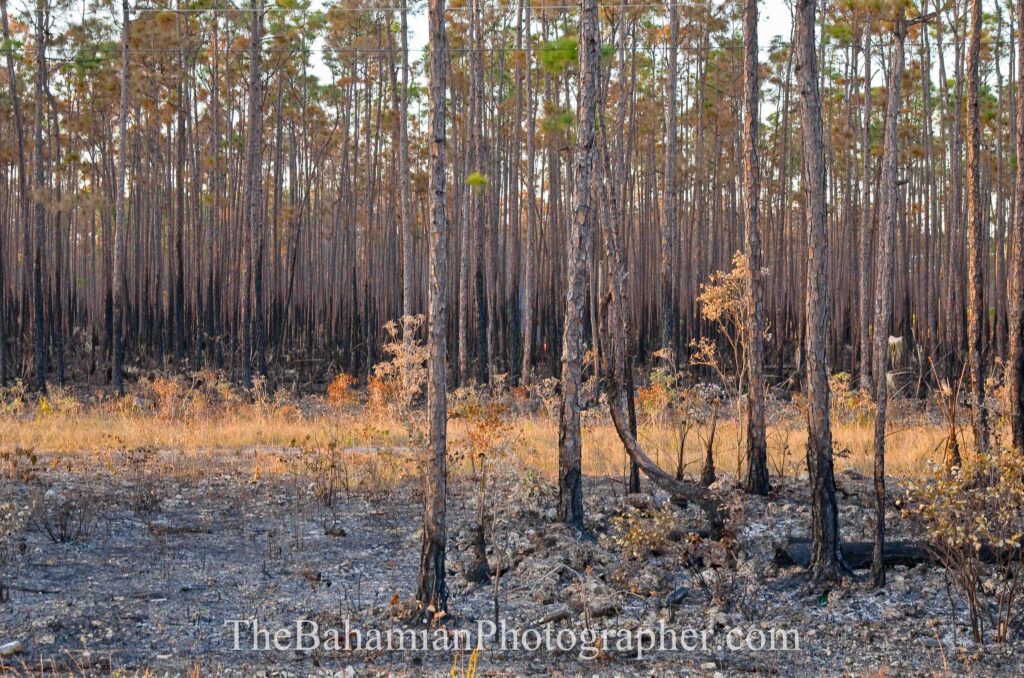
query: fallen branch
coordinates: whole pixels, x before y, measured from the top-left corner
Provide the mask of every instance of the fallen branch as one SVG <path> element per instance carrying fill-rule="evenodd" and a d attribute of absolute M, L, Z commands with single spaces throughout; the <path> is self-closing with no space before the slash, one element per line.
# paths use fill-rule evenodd
<path fill-rule="evenodd" d="M 703 510 L 707 518 L 712 538 L 718 539 L 724 531 L 724 520 L 721 504 L 710 492 L 693 483 L 676 478 L 661 469 L 644 451 L 629 429 L 628 420 L 621 402 L 621 394 L 613 380 L 609 380 L 608 399 L 610 413 L 616 430 L 629 457 L 654 484 L 675 498 L 694 503 Z"/>
<path fill-rule="evenodd" d="M 943 566 L 936 549 L 926 542 L 894 541 L 887 541 L 884 546 L 883 557 L 883 566 L 889 568 L 901 565 L 911 567 L 924 563 Z M 776 549 L 775 560 L 776 564 L 783 567 L 796 566 L 808 567 L 810 563 L 811 543 L 806 539 L 794 539 L 785 546 Z M 870 569 L 872 561 L 873 542 L 844 542 L 841 546 L 843 557 L 852 569 L 859 570 Z M 980 561 L 987 563 L 1004 562 L 1008 555 L 1012 557 L 1015 554 L 1006 554 L 998 552 L 987 545 L 983 545 L 979 552 Z"/>

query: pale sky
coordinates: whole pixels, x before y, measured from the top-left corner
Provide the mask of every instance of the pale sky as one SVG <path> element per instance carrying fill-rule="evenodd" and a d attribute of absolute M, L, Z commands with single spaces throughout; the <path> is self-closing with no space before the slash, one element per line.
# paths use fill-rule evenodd
<path fill-rule="evenodd" d="M 781 36 L 783 40 L 789 40 L 791 29 L 791 18 L 790 11 L 783 0 L 763 0 L 759 4 L 760 9 L 759 24 L 759 44 L 762 50 L 766 50 L 777 36 Z M 421 8 L 414 13 L 410 13 L 409 18 L 410 37 L 409 42 L 410 49 L 420 55 L 426 44 L 428 35 L 426 8 Z M 617 0 L 604 0 L 610 4 L 614 4 Z"/>

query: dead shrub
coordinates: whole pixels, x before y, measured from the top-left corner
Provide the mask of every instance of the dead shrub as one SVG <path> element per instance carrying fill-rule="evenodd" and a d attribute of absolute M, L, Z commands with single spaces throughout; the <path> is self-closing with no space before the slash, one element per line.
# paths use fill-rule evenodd
<path fill-rule="evenodd" d="M 1021 473 L 1019 455 L 997 445 L 989 454 L 972 455 L 962 465 L 948 470 L 940 466 L 934 466 L 932 481 L 908 488 L 908 507 L 904 512 L 922 522 L 930 541 L 930 547 L 944 567 L 947 582 L 960 592 L 967 607 L 972 635 L 976 642 L 984 642 L 987 627 L 998 644 L 1010 639 L 1014 626 L 1020 623 L 1018 616 L 1020 585 L 1024 567 L 1021 556 L 1021 543 L 1024 538 L 1024 478 Z"/>
<path fill-rule="evenodd" d="M 351 405 L 356 403 L 358 399 L 358 395 L 353 387 L 357 381 L 355 377 L 344 372 L 341 372 L 331 381 L 327 388 L 326 397 L 328 404 L 334 407 L 339 407 Z"/>
<path fill-rule="evenodd" d="M 614 542 L 626 559 L 638 561 L 644 561 L 653 555 L 661 555 L 672 544 L 670 536 L 675 529 L 678 522 L 678 516 L 675 510 L 670 506 L 648 509 L 625 505 L 623 513 L 612 518 Z"/>
<path fill-rule="evenodd" d="M 138 447 L 124 452 L 124 472 L 128 481 L 127 494 L 129 507 L 136 515 L 148 516 L 159 511 L 162 503 L 170 494 L 169 485 L 158 466 L 158 451 L 152 447 Z"/>
<path fill-rule="evenodd" d="M 5 568 L 13 548 L 20 537 L 23 528 L 29 516 L 28 508 L 12 501 L 0 503 L 0 604 L 10 598 L 5 582 Z"/>
<path fill-rule="evenodd" d="M 81 488 L 67 488 L 54 486 L 43 492 L 36 492 L 32 500 L 30 514 L 32 522 L 36 528 L 43 532 L 55 543 L 73 543 L 86 536 L 93 520 L 94 504 L 92 496 Z"/>
<path fill-rule="evenodd" d="M 24 484 L 30 484 L 37 480 L 40 466 L 38 457 L 33 448 L 16 447 L 11 450 L 0 451 L 0 477 L 20 482 Z"/>
<path fill-rule="evenodd" d="M 401 320 L 401 333 L 397 323 L 390 321 L 384 325 L 386 337 L 382 352 L 390 358 L 374 365 L 368 388 L 370 404 L 380 410 L 390 409 L 398 416 L 406 414 L 423 392 L 426 384 L 428 349 L 422 342 L 413 337 L 424 321 L 424 315 L 403 316 Z"/>
<path fill-rule="evenodd" d="M 337 441 L 333 440 L 325 445 L 304 445 L 299 448 L 298 473 L 309 482 L 309 490 L 318 503 L 321 524 L 327 534 L 338 533 L 337 511 L 341 494 L 350 492 L 350 478 L 348 462 L 343 451 L 339 447 Z"/>

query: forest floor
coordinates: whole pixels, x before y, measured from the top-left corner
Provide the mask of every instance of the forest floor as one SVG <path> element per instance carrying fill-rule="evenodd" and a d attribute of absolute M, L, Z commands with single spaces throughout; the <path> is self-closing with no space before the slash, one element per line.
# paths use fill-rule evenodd
<path fill-rule="evenodd" d="M 22 529 L 11 535 L 0 563 L 9 598 L 0 608 L 0 674 L 157 675 L 739 675 L 1021 675 L 1024 640 L 978 646 L 971 641 L 964 604 L 939 567 L 892 567 L 885 589 L 872 590 L 863 571 L 828 591 L 810 586 L 801 568 L 781 565 L 776 550 L 807 534 L 810 509 L 798 415 L 778 404 L 770 437 L 774 489 L 767 499 L 740 495 L 729 472 L 735 422 L 723 415 L 715 448 L 721 467 L 715 488 L 731 505 L 729 539 L 721 543 L 698 539 L 703 517 L 695 507 L 678 507 L 645 480 L 639 496 L 624 493 L 621 452 L 596 407 L 585 417 L 587 534 L 581 538 L 553 521 L 557 492 L 552 478 L 558 426 L 543 412 L 496 411 L 471 398 L 455 399 L 449 493 L 449 576 L 451 617 L 436 620 L 429 631 L 474 632 L 497 618 L 508 630 L 504 649 L 493 642 L 476 655 L 454 649 L 395 651 L 374 648 L 369 636 L 411 626 L 420 545 L 421 491 L 416 475 L 417 434 L 396 417 L 351 403 L 338 412 L 317 401 L 242 404 L 194 415 L 165 405 L 188 399 L 103 403 L 56 392 L 47 403 L 25 402 L 0 416 L 0 502 L 32 508 Z M 942 428 L 925 409 L 908 403 L 893 424 L 890 539 L 919 538 L 919 528 L 897 508 L 904 487 L 941 459 Z M 870 540 L 874 498 L 857 440 L 868 440 L 870 419 L 837 424 L 840 525 L 845 540 Z M 279 649 L 253 650 L 251 627 L 230 620 L 252 620 L 265 630 L 294 629 L 296 619 L 316 623 L 320 631 L 349 629 L 350 647 L 361 633 L 362 648 L 297 650 L 293 638 Z M 480 491 L 479 457 L 468 450 L 485 450 L 486 541 L 491 583 L 468 582 Z M 677 433 L 651 424 L 640 436 L 672 469 Z M 677 647 L 639 649 L 638 632 L 676 631 Z M 686 454 L 687 469 L 695 474 L 709 423 L 698 423 Z M 526 645 L 548 634 L 540 649 L 514 648 L 512 637 Z"/>

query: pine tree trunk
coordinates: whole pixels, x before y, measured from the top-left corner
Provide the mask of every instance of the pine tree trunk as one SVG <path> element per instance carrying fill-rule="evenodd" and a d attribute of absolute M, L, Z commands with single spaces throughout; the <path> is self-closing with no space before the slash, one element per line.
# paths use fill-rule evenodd
<path fill-rule="evenodd" d="M 430 231 L 429 244 L 429 341 L 428 386 L 429 455 L 424 470 L 424 529 L 419 575 L 418 598 L 425 611 L 446 611 L 448 594 L 445 575 L 446 531 L 446 427 L 447 413 L 446 390 L 447 348 L 448 232 L 445 211 L 445 149 L 446 131 L 445 108 L 445 72 L 448 62 L 445 28 L 445 0 L 430 0 L 429 7 L 429 88 L 430 92 L 429 149 L 431 166 L 429 184 Z"/>
<path fill-rule="evenodd" d="M 26 163 L 20 97 L 18 93 L 13 43 L 11 43 L 8 13 L 6 0 L 0 0 L 0 16 L 2 20 L 3 38 L 8 47 L 5 51 L 9 93 L 13 115 L 15 141 L 17 152 L 17 166 L 19 198 L 17 211 L 12 210 L 22 221 L 27 221 L 29 211 L 28 204 L 30 193 L 27 188 Z M 0 254 L 0 385 L 5 385 L 9 377 L 7 336 L 6 331 L 6 288 L 3 273 L 3 256 Z M 4 252 L 3 236 L 0 232 L 0 253 Z"/>
<path fill-rule="evenodd" d="M 521 384 L 529 385 L 532 376 L 533 346 L 535 327 L 534 321 L 535 271 L 536 258 L 535 254 L 537 205 L 535 166 L 536 160 L 536 96 L 533 85 L 533 65 L 527 61 L 525 69 L 528 116 L 528 123 L 526 139 L 527 153 L 526 167 L 527 175 L 527 221 L 526 240 L 524 248 L 523 285 L 523 303 Z M 527 0 L 520 0 L 525 7 L 525 38 L 527 47 L 531 47 L 531 2 Z"/>
<path fill-rule="evenodd" d="M 47 17 L 46 0 L 37 0 L 36 11 L 36 56 L 35 104 L 33 161 L 34 169 L 33 193 L 34 205 L 34 245 L 32 254 L 34 366 L 33 388 L 40 392 L 46 392 L 46 337 L 44 324 L 43 277 L 42 269 L 45 239 L 46 210 L 44 201 L 45 187 L 45 176 L 43 138 L 43 106 L 46 77 Z"/>
<path fill-rule="evenodd" d="M 981 137 L 979 95 L 982 21 L 981 0 L 970 0 L 971 26 L 967 59 L 967 101 L 968 125 L 967 166 L 967 194 L 968 298 L 967 311 L 968 357 L 972 403 L 972 421 L 975 449 L 982 453 L 987 452 L 989 446 L 988 415 L 986 403 L 985 377 L 986 373 L 984 327 L 986 310 L 983 286 L 984 249 L 980 153 L 981 149 Z"/>
<path fill-rule="evenodd" d="M 401 183 L 400 210 L 402 241 L 402 311 L 403 317 L 414 315 L 414 270 L 410 186 L 408 122 L 409 57 L 408 50 L 407 0 L 401 0 L 400 19 L 400 28 L 402 71 L 400 106 L 399 112 L 400 120 L 398 158 L 399 156 L 399 179 Z M 411 342 L 412 338 L 403 328 L 403 337 L 406 342 Z"/>
<path fill-rule="evenodd" d="M 580 85 L 576 127 L 577 143 L 574 165 L 573 215 L 570 222 L 567 258 L 569 269 L 567 284 L 567 303 L 563 336 L 561 377 L 562 385 L 562 398 L 559 428 L 559 495 L 557 519 L 579 530 L 583 529 L 583 505 L 580 418 L 580 395 L 583 349 L 583 321 L 588 289 L 587 280 L 592 220 L 590 208 L 592 166 L 594 154 L 598 58 L 597 0 L 580 0 L 579 54 Z"/>
<path fill-rule="evenodd" d="M 817 582 L 837 580 L 845 570 L 841 556 L 830 422 L 830 392 L 828 378 L 828 337 L 830 325 L 830 303 L 828 271 L 828 234 L 825 205 L 826 190 L 823 145 L 822 108 L 818 82 L 819 78 L 814 32 L 815 28 L 816 0 L 798 0 L 796 6 L 796 37 L 797 77 L 800 90 L 804 198 L 808 250 L 805 341 L 807 374 L 808 428 L 807 462 L 811 487 L 812 515 L 811 535 L 812 543 L 811 577 Z"/>
<path fill-rule="evenodd" d="M 880 187 L 880 212 L 881 218 L 877 248 L 873 354 L 874 389 L 877 406 L 874 425 L 874 485 L 876 497 L 876 517 L 872 571 L 873 584 L 878 588 L 885 584 L 883 558 L 885 534 L 885 434 L 888 399 L 888 345 L 893 301 L 894 245 L 897 208 L 898 117 L 900 102 L 900 92 L 905 62 L 904 43 L 907 31 L 907 24 L 901 8 L 894 24 L 892 51 L 889 67 L 884 133 L 884 143 Z"/>
<path fill-rule="evenodd" d="M 130 11 L 128 0 L 122 0 L 122 44 L 121 85 L 118 125 L 118 142 L 117 181 L 114 192 L 116 204 L 112 282 L 113 324 L 113 357 L 112 376 L 113 386 L 119 394 L 124 394 L 123 370 L 124 279 L 126 211 L 124 198 L 127 157 L 127 122 L 129 102 L 130 68 L 129 70 Z"/>
<path fill-rule="evenodd" d="M 862 165 L 862 198 L 860 216 L 859 240 L 859 320 L 860 374 L 860 388 L 868 393 L 871 389 L 871 369 L 870 316 L 871 310 L 870 286 L 871 260 L 870 253 L 871 239 L 871 208 L 870 203 L 872 176 L 870 129 L 871 125 L 872 92 L 871 77 L 872 56 L 871 39 L 872 17 L 869 12 L 866 20 L 864 44 L 864 56 L 865 62 L 863 123 L 861 141 Z"/>
<path fill-rule="evenodd" d="M 243 284 L 241 325 L 243 338 L 242 355 L 243 383 L 247 389 L 252 389 L 253 332 L 256 332 L 255 351 L 262 351 L 262 314 L 259 306 L 262 299 L 259 289 L 261 279 L 258 269 L 260 265 L 261 235 L 260 218 L 262 203 L 260 198 L 262 129 L 262 0 L 253 0 L 250 12 L 250 30 L 247 116 L 246 121 L 246 176 L 245 215 L 247 247 L 242 259 L 245 273 L 242 277 Z"/>
<path fill-rule="evenodd" d="M 762 265 L 762 251 L 759 218 L 760 185 L 758 147 L 758 105 L 759 97 L 757 24 L 758 20 L 757 0 L 745 0 L 743 43 L 744 51 L 743 112 L 744 116 L 743 137 L 743 162 L 745 241 L 749 272 L 747 283 L 747 327 L 743 328 L 746 333 L 746 363 L 748 382 L 747 407 L 746 492 L 754 494 L 767 495 L 769 488 L 765 423 L 764 378 L 764 295 L 761 277 Z"/>
<path fill-rule="evenodd" d="M 673 256 L 675 248 L 674 235 L 677 230 L 676 170 L 677 160 L 677 84 L 678 79 L 677 52 L 679 37 L 679 26 L 678 7 L 674 2 L 669 9 L 668 81 L 668 103 L 665 122 L 666 127 L 664 204 L 661 234 L 661 279 L 660 283 L 662 311 L 661 326 L 662 331 L 660 348 L 671 348 L 674 344 L 674 335 L 677 330 L 675 301 L 673 295 L 674 272 L 673 267 Z"/>
<path fill-rule="evenodd" d="M 1011 435 L 1013 448 L 1020 454 L 1024 454 L 1024 325 L 1024 298 L 1024 199 L 1024 162 L 1017 161 L 1013 216 L 1010 263 L 1012 278 L 1009 309 L 1009 355 L 1008 388 L 1010 400 Z M 1017 159 L 1024 158 L 1024 72 L 1024 39 L 1017 39 L 1017 74 L 1015 147 Z M 1017 0 L 1016 7 L 1018 31 L 1024 26 L 1024 0 Z"/>

